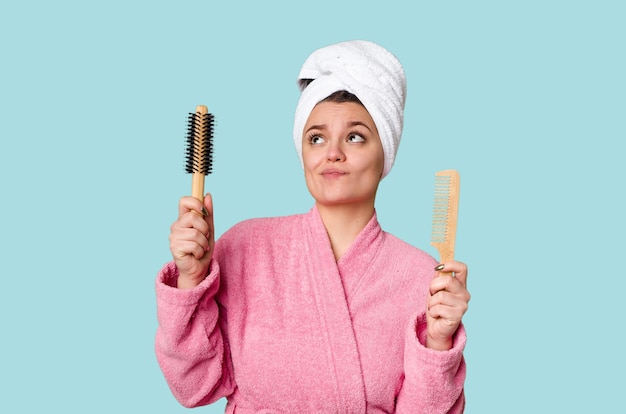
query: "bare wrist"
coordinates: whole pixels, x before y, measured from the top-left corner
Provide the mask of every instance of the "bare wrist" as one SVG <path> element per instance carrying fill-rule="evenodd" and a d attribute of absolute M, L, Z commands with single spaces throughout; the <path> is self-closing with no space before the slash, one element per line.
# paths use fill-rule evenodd
<path fill-rule="evenodd" d="M 178 275 L 176 287 L 179 289 L 192 289 L 196 287 L 204 280 L 206 276 L 200 277 L 187 277 L 182 275 Z"/>
<path fill-rule="evenodd" d="M 436 340 L 431 337 L 428 335 L 426 339 L 426 347 L 430 349 L 441 351 L 446 351 L 451 349 L 453 344 L 452 342 L 452 338 L 451 338 L 444 340 Z"/>

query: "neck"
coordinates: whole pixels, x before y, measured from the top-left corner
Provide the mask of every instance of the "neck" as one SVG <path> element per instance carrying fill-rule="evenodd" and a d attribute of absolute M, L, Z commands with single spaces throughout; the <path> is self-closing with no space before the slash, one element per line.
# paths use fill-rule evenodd
<path fill-rule="evenodd" d="M 375 211 L 373 203 L 365 205 L 353 206 L 355 205 L 322 205 L 317 202 L 316 206 L 319 213 L 324 224 L 330 240 L 332 249 L 336 260 L 340 259 L 350 246 L 354 240 L 367 224 L 372 217 Z"/>

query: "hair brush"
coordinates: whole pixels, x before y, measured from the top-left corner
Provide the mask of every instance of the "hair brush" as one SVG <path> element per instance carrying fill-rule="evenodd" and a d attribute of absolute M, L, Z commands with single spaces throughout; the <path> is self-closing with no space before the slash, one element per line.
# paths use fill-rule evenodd
<path fill-rule="evenodd" d="M 443 263 L 454 260 L 455 241 L 457 228 L 458 208 L 460 189 L 460 180 L 459 173 L 455 170 L 444 170 L 435 173 L 434 197 L 434 201 L 432 225 L 431 244 L 438 250 L 440 257 L 440 262 Z M 441 273 L 444 275 L 450 273 Z"/>
<path fill-rule="evenodd" d="M 213 138 L 213 132 L 214 116 L 208 112 L 207 106 L 202 105 L 198 105 L 195 113 L 189 113 L 188 125 L 185 172 L 192 174 L 192 196 L 201 201 L 204 201 L 204 180 L 205 176 L 212 172 Z M 202 213 L 206 214 L 204 207 Z"/>

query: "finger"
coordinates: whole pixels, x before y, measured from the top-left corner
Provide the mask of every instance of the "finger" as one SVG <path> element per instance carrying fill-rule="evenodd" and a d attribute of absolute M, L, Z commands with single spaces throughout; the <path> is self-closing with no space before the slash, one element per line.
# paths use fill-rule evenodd
<path fill-rule="evenodd" d="M 178 240 L 171 245 L 171 250 L 172 254 L 175 259 L 183 259 L 187 256 L 192 256 L 196 259 L 199 260 L 203 258 L 207 252 L 208 247 L 202 246 L 202 244 L 195 241 L 189 240 Z"/>
<path fill-rule="evenodd" d="M 468 304 L 469 298 L 464 295 L 456 295 L 445 291 L 441 291 L 427 299 L 427 308 L 429 315 L 435 318 L 440 317 L 444 317 L 451 320 L 460 320 L 466 312 L 469 306 Z"/>
<path fill-rule="evenodd" d="M 453 333 L 460 324 L 462 322 L 462 318 L 465 313 L 463 309 L 439 304 L 429 308 L 428 311 L 429 316 L 435 320 L 445 323 L 448 327 L 450 333 Z"/>
<path fill-rule="evenodd" d="M 449 277 L 434 277 L 431 281 L 429 285 L 429 291 L 432 297 L 440 291 L 457 292 L 465 288 L 460 281 L 455 278 Z"/>
<path fill-rule="evenodd" d="M 444 274 L 444 273 L 455 278 L 461 282 L 465 287 L 467 284 L 467 278 L 468 270 L 466 264 L 462 262 L 454 261 L 449 261 L 451 262 L 442 263 L 435 267 L 435 269 L 438 273 L 438 276 Z"/>
<path fill-rule="evenodd" d="M 209 248 L 209 241 L 206 235 L 202 232 L 194 228 L 180 228 L 170 234 L 170 240 L 171 244 L 176 245 L 180 242 L 194 242 L 198 244 L 207 251 Z"/>
<path fill-rule="evenodd" d="M 428 308 L 439 305 L 462 309 L 464 313 L 467 309 L 470 298 L 469 292 L 465 290 L 461 292 L 457 293 L 453 293 L 445 290 L 441 290 L 427 299 Z"/>
<path fill-rule="evenodd" d="M 212 195 L 209 193 L 207 193 L 204 199 L 204 206 L 206 213 L 204 220 L 207 224 L 207 233 L 205 233 L 211 245 L 214 241 L 214 225 L 213 206 Z"/>
<path fill-rule="evenodd" d="M 429 284 L 429 292 L 431 297 L 440 297 L 439 300 L 443 300 L 443 293 L 447 298 L 449 294 L 462 303 L 468 303 L 471 297 L 470 293 L 458 278 L 444 277 L 434 277 Z"/>
<path fill-rule="evenodd" d="M 202 211 L 203 205 L 202 201 L 190 196 L 185 196 L 180 198 L 178 212 L 180 217 L 187 213 L 191 211 L 198 213 Z M 202 215 L 202 213 L 199 214 Z"/>
<path fill-rule="evenodd" d="M 187 212 L 172 224 L 170 228 L 170 236 L 177 238 L 193 239 L 197 237 L 203 237 L 208 238 L 209 234 L 209 225 L 204 219 L 194 212 Z M 190 233 L 185 232 L 190 230 Z"/>
<path fill-rule="evenodd" d="M 170 249 L 173 257 L 176 260 L 186 259 L 188 257 L 192 257 L 197 260 L 202 259 L 209 251 L 208 245 L 200 243 L 190 240 L 178 240 L 170 244 Z"/>

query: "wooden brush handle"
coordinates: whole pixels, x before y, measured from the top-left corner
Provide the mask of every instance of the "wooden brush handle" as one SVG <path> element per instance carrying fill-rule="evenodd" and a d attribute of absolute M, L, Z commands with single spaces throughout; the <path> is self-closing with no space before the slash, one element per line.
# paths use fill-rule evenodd
<path fill-rule="evenodd" d="M 196 198 L 202 202 L 204 198 L 204 187 L 205 175 L 201 172 L 196 172 L 192 174 L 192 196 Z M 203 105 L 198 105 L 196 108 L 196 113 L 202 115 L 202 117 L 208 113 L 208 108 Z M 198 139 L 198 142 L 204 145 L 204 139 Z M 202 146 L 199 149 L 201 153 L 205 150 Z"/>
<path fill-rule="evenodd" d="M 444 247 L 440 249 L 439 248 L 440 256 L 440 263 L 444 263 L 449 262 L 454 260 L 454 249 L 450 250 L 449 248 Z M 439 272 L 440 277 L 441 276 L 452 276 L 452 272 Z"/>
<path fill-rule="evenodd" d="M 202 202 L 204 198 L 204 179 L 205 177 L 203 173 L 195 172 L 192 176 L 192 196 L 196 198 Z"/>
<path fill-rule="evenodd" d="M 440 262 L 443 263 L 451 261 L 455 260 L 454 259 L 454 247 L 447 246 L 443 245 L 445 246 L 442 246 L 438 249 L 440 254 Z"/>

